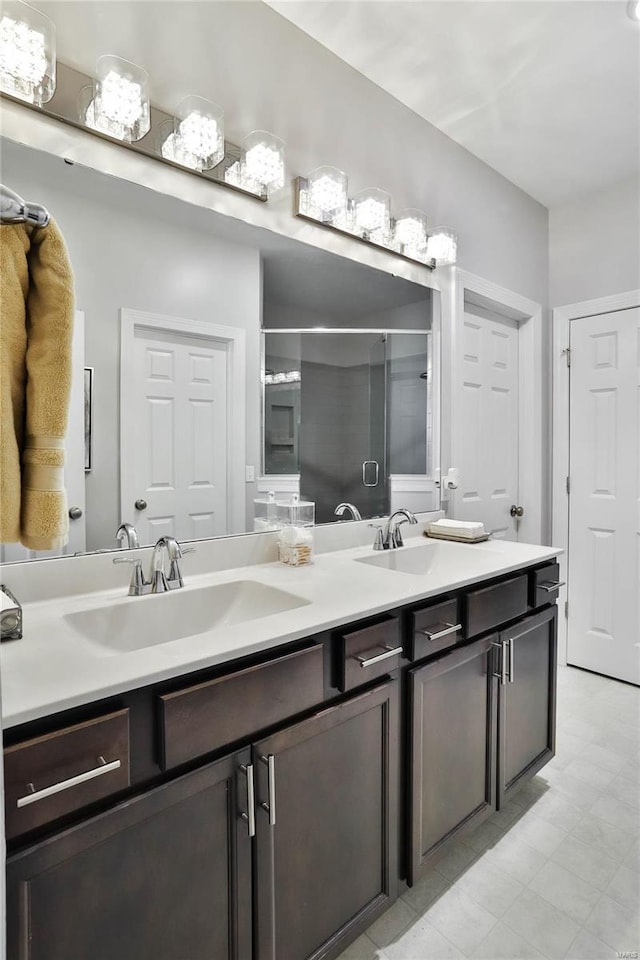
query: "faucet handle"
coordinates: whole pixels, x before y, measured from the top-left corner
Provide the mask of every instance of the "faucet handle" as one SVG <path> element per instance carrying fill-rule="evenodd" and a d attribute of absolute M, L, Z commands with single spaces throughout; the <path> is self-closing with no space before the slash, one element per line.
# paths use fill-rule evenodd
<path fill-rule="evenodd" d="M 142 568 L 142 561 L 138 558 L 114 558 L 112 561 L 113 564 L 128 564 L 133 565 L 133 569 L 129 588 L 129 596 L 139 596 L 149 592 L 150 583 L 145 580 Z"/>
<path fill-rule="evenodd" d="M 183 585 L 183 581 L 181 572 L 178 561 L 185 555 L 189 553 L 193 553 L 197 552 L 195 547 L 188 547 L 186 548 L 181 548 L 178 554 L 170 559 L 170 563 L 169 572 L 167 578 L 167 584 L 170 590 Z"/>
<path fill-rule="evenodd" d="M 373 545 L 373 549 L 377 551 L 386 549 L 383 531 L 383 526 L 379 524 L 369 523 L 368 526 L 376 530 L 375 538 Z"/>

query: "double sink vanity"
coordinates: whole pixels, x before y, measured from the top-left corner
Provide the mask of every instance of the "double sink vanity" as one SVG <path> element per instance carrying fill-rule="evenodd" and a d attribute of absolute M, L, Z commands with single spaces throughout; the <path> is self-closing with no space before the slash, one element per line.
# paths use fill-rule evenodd
<path fill-rule="evenodd" d="M 306 960 L 335 957 L 391 904 L 403 883 L 413 884 L 450 838 L 475 828 L 553 756 L 555 736 L 557 549 L 496 541 L 470 545 L 427 540 L 415 526 L 399 549 L 373 551 L 365 524 L 346 524 L 342 543 L 321 534 L 315 564 L 294 569 L 275 562 L 275 534 L 203 542 L 183 562 L 184 587 L 156 595 L 127 597 L 126 578 L 106 554 L 83 559 L 83 575 L 69 559 L 6 568 L 3 577 L 16 596 L 24 595 L 24 639 L 3 644 L 1 655 L 5 740 L 8 960 Z"/>

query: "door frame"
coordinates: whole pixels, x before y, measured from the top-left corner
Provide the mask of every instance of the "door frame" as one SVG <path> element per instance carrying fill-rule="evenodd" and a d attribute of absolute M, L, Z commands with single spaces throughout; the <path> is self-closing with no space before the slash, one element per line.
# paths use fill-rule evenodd
<path fill-rule="evenodd" d="M 518 322 L 519 400 L 518 424 L 519 428 L 519 500 L 526 504 L 526 513 L 519 523 L 518 534 L 520 540 L 535 544 L 542 543 L 542 500 L 544 464 L 542 426 L 542 305 L 499 285 L 458 268 L 452 268 L 450 276 L 442 285 L 443 307 L 442 339 L 443 359 L 443 396 L 450 399 L 442 404 L 441 437 L 448 437 L 448 448 L 442 450 L 442 463 L 455 467 L 463 437 L 461 384 L 463 373 L 463 336 L 465 299 L 481 307 Z M 455 499 L 451 499 L 446 486 L 446 467 L 442 469 L 441 501 L 451 503 L 451 515 L 455 514 Z M 450 411 L 446 424 L 444 420 L 447 405 Z"/>
<path fill-rule="evenodd" d="M 568 583 L 570 574 L 569 539 L 569 494 L 567 490 L 567 479 L 570 475 L 569 431 L 570 427 L 570 368 L 566 353 L 570 343 L 570 322 L 612 312 L 640 307 L 640 290 L 632 290 L 623 293 L 561 306 L 553 309 L 552 316 L 553 353 L 552 360 L 552 543 L 565 551 L 558 559 L 560 564 L 560 578 Z M 563 615 L 558 618 L 558 661 L 567 664 L 567 606 L 568 586 L 563 586 L 559 592 L 558 603 Z"/>
<path fill-rule="evenodd" d="M 246 442 L 246 335 L 243 329 L 196 320 L 184 319 L 126 308 L 120 308 L 120 450 L 122 446 L 124 412 L 133 404 L 133 352 L 135 329 L 141 328 L 192 337 L 225 344 L 227 352 L 227 511 L 228 535 L 244 533 L 246 529 L 245 478 Z M 120 504 L 124 483 L 124 463 L 121 455 L 120 478 Z"/>

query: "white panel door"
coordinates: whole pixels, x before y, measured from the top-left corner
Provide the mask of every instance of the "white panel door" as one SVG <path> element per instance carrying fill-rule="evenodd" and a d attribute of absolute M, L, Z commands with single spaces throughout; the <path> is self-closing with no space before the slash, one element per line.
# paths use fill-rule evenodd
<path fill-rule="evenodd" d="M 74 318 L 74 326 L 72 342 L 72 372 L 67 431 L 65 439 L 65 485 L 69 508 L 79 508 L 80 516 L 69 520 L 69 538 L 65 547 L 52 551 L 37 551 L 29 549 L 18 543 L 0 545 L 0 562 L 7 563 L 33 559 L 41 559 L 83 552 L 86 548 L 85 495 L 85 455 L 84 444 L 85 430 L 84 407 L 84 378 L 85 356 L 84 313 L 76 310 Z"/>
<path fill-rule="evenodd" d="M 482 521 L 495 538 L 518 540 L 518 520 L 510 515 L 511 505 L 518 505 L 519 415 L 518 382 L 518 323 L 508 318 L 479 316 L 466 311 L 464 317 L 462 351 L 462 400 L 461 433 L 454 461 L 460 472 L 459 486 L 452 497 L 452 516 L 461 520 Z"/>
<path fill-rule="evenodd" d="M 224 342 L 136 326 L 131 361 L 133 382 L 130 391 L 131 409 L 121 411 L 122 433 L 122 520 L 135 524 L 142 544 L 154 543 L 160 536 L 171 535 L 182 541 L 226 534 L 228 530 L 227 503 L 227 404 L 228 352 Z M 137 510 L 135 501 L 143 501 L 147 506 Z"/>
<path fill-rule="evenodd" d="M 640 308 L 571 321 L 570 416 L 570 466 L 571 488 L 569 503 L 568 663 L 639 685 L 640 667 Z"/>

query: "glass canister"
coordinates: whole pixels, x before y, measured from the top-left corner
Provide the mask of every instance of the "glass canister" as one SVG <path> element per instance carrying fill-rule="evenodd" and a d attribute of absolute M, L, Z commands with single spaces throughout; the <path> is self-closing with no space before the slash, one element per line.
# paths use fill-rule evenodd
<path fill-rule="evenodd" d="M 278 518 L 280 529 L 278 548 L 280 561 L 289 565 L 298 566 L 313 562 L 315 503 L 308 501 L 301 501 L 298 496 L 294 494 L 290 501 L 278 501 Z"/>
<path fill-rule="evenodd" d="M 254 531 L 259 532 L 279 530 L 280 526 L 280 522 L 278 518 L 278 503 L 275 498 L 275 492 L 269 491 L 265 497 L 258 498 L 254 499 Z"/>

